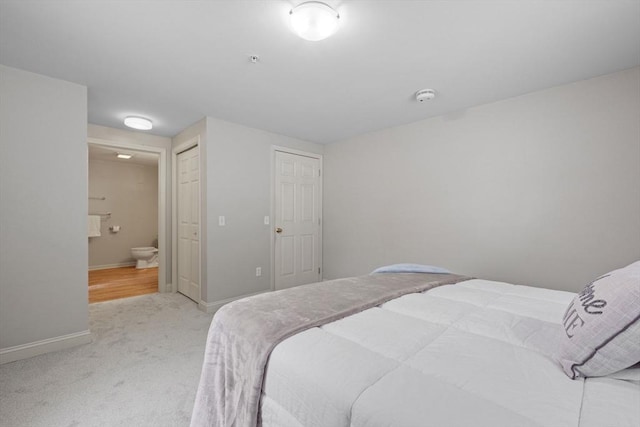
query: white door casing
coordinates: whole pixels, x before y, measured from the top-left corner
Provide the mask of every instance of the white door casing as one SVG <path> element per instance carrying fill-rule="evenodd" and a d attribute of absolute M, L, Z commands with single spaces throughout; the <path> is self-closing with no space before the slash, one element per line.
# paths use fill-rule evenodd
<path fill-rule="evenodd" d="M 321 281 L 321 218 L 321 162 L 319 158 L 275 150 L 274 215 L 275 250 L 274 261 L 274 286 L 276 290 L 313 282 Z"/>
<path fill-rule="evenodd" d="M 177 179 L 177 235 L 178 239 L 177 252 L 177 269 L 178 291 L 196 302 L 200 302 L 200 215 L 199 196 L 200 192 L 199 147 L 195 146 L 178 154 L 176 159 Z"/>

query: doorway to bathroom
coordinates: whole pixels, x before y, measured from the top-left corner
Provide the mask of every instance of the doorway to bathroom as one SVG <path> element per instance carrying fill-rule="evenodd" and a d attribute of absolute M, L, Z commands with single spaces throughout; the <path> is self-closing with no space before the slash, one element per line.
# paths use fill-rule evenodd
<path fill-rule="evenodd" d="M 164 193 L 165 186 L 164 150 L 145 146 L 141 148 L 130 144 L 115 145 L 111 142 L 90 141 L 88 147 L 89 166 L 88 199 L 89 228 L 88 248 L 89 262 L 88 269 L 89 303 L 98 302 L 164 291 L 166 287 L 166 267 L 162 259 L 165 221 L 164 208 L 166 200 Z"/>

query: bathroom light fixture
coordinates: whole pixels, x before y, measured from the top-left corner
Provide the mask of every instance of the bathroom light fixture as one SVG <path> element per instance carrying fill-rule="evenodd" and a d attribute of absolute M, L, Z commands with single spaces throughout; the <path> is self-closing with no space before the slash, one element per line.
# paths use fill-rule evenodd
<path fill-rule="evenodd" d="M 292 9 L 290 13 L 291 24 L 293 29 L 301 38 L 311 41 L 318 41 L 327 38 L 337 31 L 339 15 L 336 11 L 326 4 L 318 1 L 309 1 L 300 4 Z"/>
<path fill-rule="evenodd" d="M 151 120 L 141 117 L 129 116 L 124 119 L 124 124 L 129 127 L 140 130 L 148 130 L 152 129 L 153 125 Z"/>
<path fill-rule="evenodd" d="M 117 153 L 117 157 L 123 159 L 131 159 L 133 155 L 121 153 Z"/>

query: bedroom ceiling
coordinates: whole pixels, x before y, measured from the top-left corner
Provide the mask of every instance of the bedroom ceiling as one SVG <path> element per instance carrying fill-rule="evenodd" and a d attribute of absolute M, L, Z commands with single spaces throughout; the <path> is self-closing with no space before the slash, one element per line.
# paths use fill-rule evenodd
<path fill-rule="evenodd" d="M 124 1 L 110 0 L 58 1 L 0 0 L 0 63 L 88 86 L 89 122 L 121 129 L 126 115 L 142 115 L 154 120 L 153 134 L 171 137 L 206 115 L 314 142 L 328 143 L 375 130 L 458 111 L 465 108 L 640 65 L 640 2 L 636 0 L 570 1 L 466 1 L 462 0 L 440 1 L 325 1 L 340 13 L 340 28 L 330 39 L 311 43 L 294 35 L 288 25 L 288 11 L 301 1 L 248 1 L 230 0 L 188 1 Z M 415 102 L 415 91 L 427 88 L 436 89 L 436 99 L 422 103 Z M 249 55 L 259 55 L 259 62 L 251 63 Z"/>

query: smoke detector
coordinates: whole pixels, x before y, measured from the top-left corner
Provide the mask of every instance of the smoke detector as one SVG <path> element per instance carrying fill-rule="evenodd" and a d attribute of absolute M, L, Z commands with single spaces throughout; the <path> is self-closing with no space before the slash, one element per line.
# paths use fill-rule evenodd
<path fill-rule="evenodd" d="M 423 102 L 433 99 L 435 96 L 435 91 L 432 89 L 424 89 L 419 91 L 415 93 L 416 99 L 417 101 L 422 103 Z"/>

